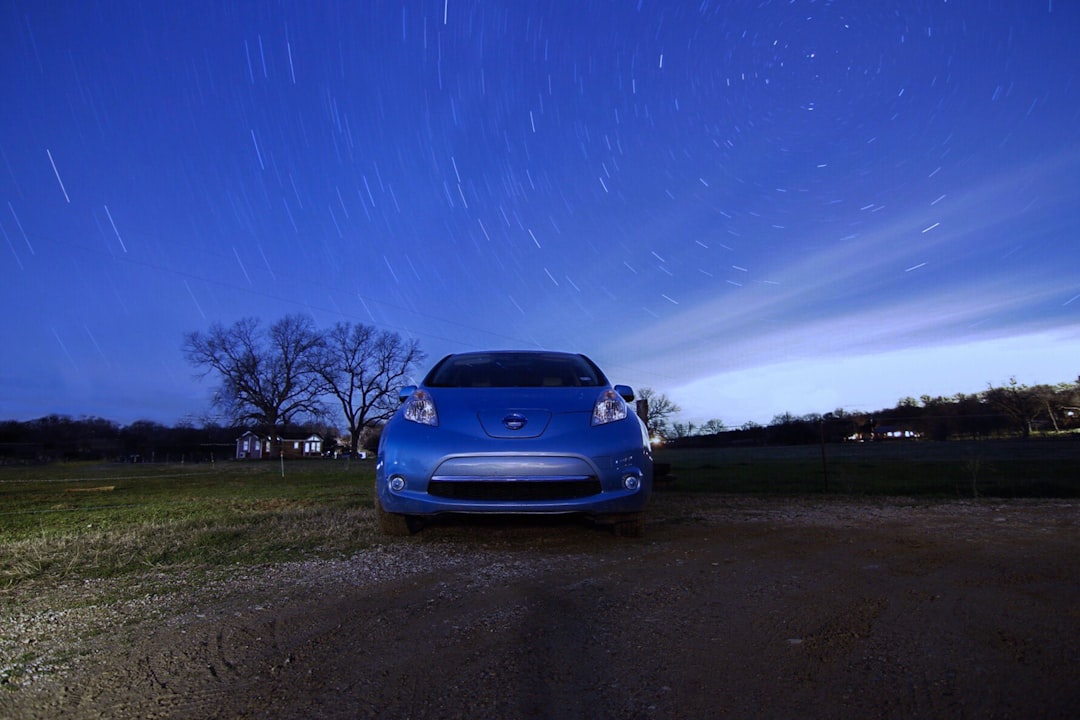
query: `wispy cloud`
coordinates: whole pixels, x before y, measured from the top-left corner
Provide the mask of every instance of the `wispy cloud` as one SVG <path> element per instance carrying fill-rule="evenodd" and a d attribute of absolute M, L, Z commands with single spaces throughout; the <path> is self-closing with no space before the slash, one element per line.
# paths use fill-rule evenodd
<path fill-rule="evenodd" d="M 1035 331 L 1061 324 L 1063 304 L 1077 293 L 1075 280 L 1064 276 L 1048 277 L 1037 267 L 1016 267 L 1003 256 L 1016 241 L 1009 233 L 1009 223 L 1023 222 L 1024 212 L 1037 216 L 1040 208 L 1056 208 L 1075 199 L 1063 174 L 1080 173 L 1077 151 L 999 174 L 947 204 L 911 208 L 882 225 L 798 257 L 769 277 L 770 283 L 756 282 L 696 303 L 685 302 L 675 313 L 617 337 L 606 351 L 610 356 L 636 356 L 638 365 L 661 374 L 677 368 L 691 380 L 718 372 L 779 362 L 796 357 L 838 357 L 845 354 L 883 352 L 921 344 L 938 344 Z M 987 254 L 994 260 L 971 271 L 971 265 Z M 941 225 L 925 233 L 931 219 Z M 1038 196 L 1033 209 L 1031 195 Z"/>

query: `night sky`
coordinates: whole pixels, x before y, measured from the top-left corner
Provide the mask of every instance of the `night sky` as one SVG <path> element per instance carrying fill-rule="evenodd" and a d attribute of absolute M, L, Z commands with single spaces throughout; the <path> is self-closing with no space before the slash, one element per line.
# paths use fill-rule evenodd
<path fill-rule="evenodd" d="M 323 328 L 345 319 L 417 337 L 431 364 L 447 352 L 494 348 L 546 348 L 586 352 L 616 381 L 663 392 L 685 408 L 681 420 L 767 423 L 777 413 L 880 410 L 907 396 L 977 392 L 992 384 L 1073 381 L 1080 371 L 1080 5 L 1066 0 L 855 2 L 679 1 L 151 2 L 0 2 L 0 329 L 0 419 L 29 419 L 52 413 L 173 423 L 203 418 L 215 387 L 184 361 L 183 334 L 255 315 L 268 324 L 289 313 L 307 313 Z"/>

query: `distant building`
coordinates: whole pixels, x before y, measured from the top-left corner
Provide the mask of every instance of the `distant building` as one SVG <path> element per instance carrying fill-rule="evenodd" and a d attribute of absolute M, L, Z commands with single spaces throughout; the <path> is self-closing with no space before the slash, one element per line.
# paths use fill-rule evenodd
<path fill-rule="evenodd" d="M 909 427 L 899 426 L 875 426 L 870 423 L 859 428 L 857 432 L 844 439 L 848 441 L 860 442 L 896 440 L 916 440 L 924 438 L 922 433 Z"/>
<path fill-rule="evenodd" d="M 874 429 L 874 440 L 911 439 L 920 439 L 924 436 L 921 432 L 908 428 L 896 426 L 883 426 Z"/>
<path fill-rule="evenodd" d="M 250 430 L 243 433 L 236 441 L 236 459 L 259 459 L 270 456 L 270 441 L 269 437 L 260 436 Z"/>
<path fill-rule="evenodd" d="M 288 458 L 317 457 L 322 455 L 323 438 L 317 434 L 312 434 L 302 438 L 286 438 L 279 436 L 272 438 L 266 435 L 260 435 L 250 430 L 243 433 L 236 441 L 236 459 L 255 459 L 283 457 Z"/>

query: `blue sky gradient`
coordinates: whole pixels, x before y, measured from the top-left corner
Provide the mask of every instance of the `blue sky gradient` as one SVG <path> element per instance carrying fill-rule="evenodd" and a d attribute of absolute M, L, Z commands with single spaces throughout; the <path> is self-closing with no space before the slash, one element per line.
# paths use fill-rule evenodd
<path fill-rule="evenodd" d="M 0 299 L 5 305 L 0 418 L 28 419 L 51 413 L 173 423 L 207 414 L 214 384 L 196 379 L 180 350 L 184 333 L 254 315 L 269 323 L 287 313 L 308 312 L 321 327 L 342 320 L 369 323 L 418 339 L 432 362 L 445 353 L 480 348 L 539 347 L 586 352 L 618 382 L 664 391 L 684 407 L 684 419 L 768 422 L 775 414 L 880 409 L 907 395 L 977 392 L 990 383 L 1072 381 L 1080 372 L 1080 80 L 1075 41 L 1080 34 L 1080 4 L 1059 2 L 568 2 L 92 3 L 0 2 Z"/>

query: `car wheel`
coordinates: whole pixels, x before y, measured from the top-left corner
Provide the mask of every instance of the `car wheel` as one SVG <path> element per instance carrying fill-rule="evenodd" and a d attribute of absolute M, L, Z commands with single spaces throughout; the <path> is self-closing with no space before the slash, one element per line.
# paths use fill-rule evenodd
<path fill-rule="evenodd" d="M 419 523 L 413 518 L 409 516 L 386 511 L 376 496 L 375 501 L 376 518 L 378 526 L 381 532 L 386 535 L 400 537 L 410 536 L 419 529 Z"/>
<path fill-rule="evenodd" d="M 645 515 L 642 511 L 637 513 L 627 513 L 622 515 L 616 516 L 612 525 L 613 533 L 618 537 L 630 537 L 639 538 L 644 536 L 645 532 Z"/>

